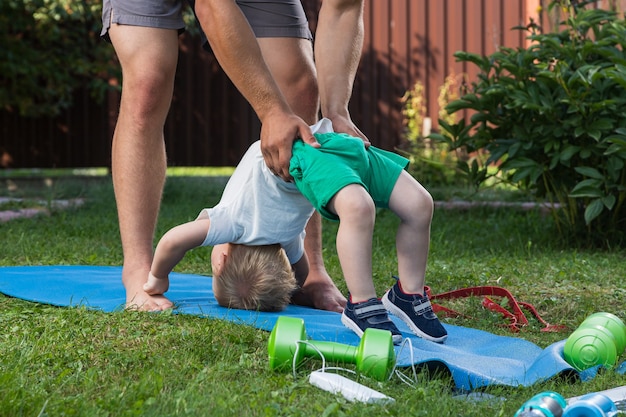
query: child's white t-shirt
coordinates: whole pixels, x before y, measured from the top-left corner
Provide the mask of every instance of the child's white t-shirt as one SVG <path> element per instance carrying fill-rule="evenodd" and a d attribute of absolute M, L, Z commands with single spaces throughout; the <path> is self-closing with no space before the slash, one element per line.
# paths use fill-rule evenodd
<path fill-rule="evenodd" d="M 260 147 L 260 141 L 256 141 L 249 148 L 226 185 L 221 199 L 215 207 L 204 209 L 211 222 L 207 236 L 202 246 L 230 243 L 256 245 L 280 244 L 292 264 L 300 260 L 304 252 L 305 227 L 314 210 L 310 202 L 299 192 L 294 183 L 284 181 L 269 170 L 264 161 Z M 332 133 L 332 125 L 329 119 L 323 119 L 312 127 L 313 133 Z"/>

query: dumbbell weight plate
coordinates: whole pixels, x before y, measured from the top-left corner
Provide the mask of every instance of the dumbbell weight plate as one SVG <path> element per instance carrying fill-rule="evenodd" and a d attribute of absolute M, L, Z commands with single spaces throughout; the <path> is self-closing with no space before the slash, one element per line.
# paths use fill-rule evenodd
<path fill-rule="evenodd" d="M 395 366 L 395 352 L 392 337 L 389 331 L 370 328 L 365 330 L 356 355 L 356 367 L 361 372 L 377 380 L 382 381 L 388 378 Z"/>
<path fill-rule="evenodd" d="M 576 329 L 568 338 L 564 346 L 564 357 L 567 362 L 575 368 L 580 371 L 587 369 L 593 366 L 600 365 L 610 368 L 614 366 L 617 360 L 617 352 L 614 337 L 607 329 L 598 327 L 583 328 Z"/>
<path fill-rule="evenodd" d="M 280 316 L 277 321 L 270 335 L 268 343 L 269 364 L 271 369 L 282 369 L 290 367 L 293 362 L 294 353 L 297 351 L 298 356 L 296 359 L 296 364 L 300 363 L 304 356 L 305 349 L 297 349 L 297 342 L 306 340 L 306 335 L 304 321 L 299 318 Z"/>
<path fill-rule="evenodd" d="M 626 348 L 626 326 L 620 318 L 610 313 L 604 312 L 598 312 L 600 313 L 595 313 L 587 317 L 579 327 L 596 327 L 598 326 L 603 327 L 609 330 L 615 339 L 616 347 L 618 355 L 622 354 Z"/>

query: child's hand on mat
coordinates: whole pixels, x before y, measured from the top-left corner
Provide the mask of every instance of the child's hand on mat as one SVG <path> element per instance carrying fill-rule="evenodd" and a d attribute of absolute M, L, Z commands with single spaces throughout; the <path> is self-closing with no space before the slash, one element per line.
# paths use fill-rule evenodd
<path fill-rule="evenodd" d="M 169 281 L 168 277 L 164 278 L 156 278 L 150 271 L 147 282 L 143 285 L 143 289 L 147 294 L 152 295 L 161 295 L 165 293 L 169 288 Z"/>

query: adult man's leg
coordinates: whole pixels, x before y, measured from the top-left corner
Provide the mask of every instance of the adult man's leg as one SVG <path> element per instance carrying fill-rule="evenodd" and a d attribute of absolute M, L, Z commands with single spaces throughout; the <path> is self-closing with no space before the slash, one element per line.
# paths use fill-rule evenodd
<path fill-rule="evenodd" d="M 178 52 L 178 34 L 176 30 L 113 24 L 108 31 L 122 68 L 123 82 L 119 116 L 114 134 L 112 148 L 112 172 L 124 258 L 123 281 L 126 291 L 126 307 L 144 310 L 163 310 L 171 307 L 172 303 L 163 296 L 151 296 L 145 293 L 142 287 L 147 279 L 153 255 L 153 239 L 166 173 L 166 163 L 163 127 L 171 103 Z"/>
<path fill-rule="evenodd" d="M 263 56 L 273 76 L 287 101 L 296 114 L 303 118 L 308 124 L 313 124 L 317 121 L 319 108 L 319 99 L 313 55 L 312 45 L 310 40 L 299 38 L 258 38 Z M 334 283 L 326 270 L 322 256 L 321 217 L 316 211 L 310 220 L 306 228 L 305 249 L 310 265 L 309 274 L 301 291 L 294 296 L 294 303 L 327 310 L 341 312 L 345 306 L 346 300 Z"/>

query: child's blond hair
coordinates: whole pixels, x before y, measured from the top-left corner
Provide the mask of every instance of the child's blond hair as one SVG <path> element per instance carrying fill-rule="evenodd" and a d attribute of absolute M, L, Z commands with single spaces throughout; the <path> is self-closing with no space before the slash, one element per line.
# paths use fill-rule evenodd
<path fill-rule="evenodd" d="M 251 246 L 235 244 L 231 244 L 230 252 L 219 274 L 214 274 L 214 283 L 219 289 L 215 293 L 218 304 L 224 307 L 249 310 L 268 311 L 281 311 L 289 304 L 292 295 L 297 288 L 295 276 L 290 263 L 283 249 L 278 245 Z"/>

